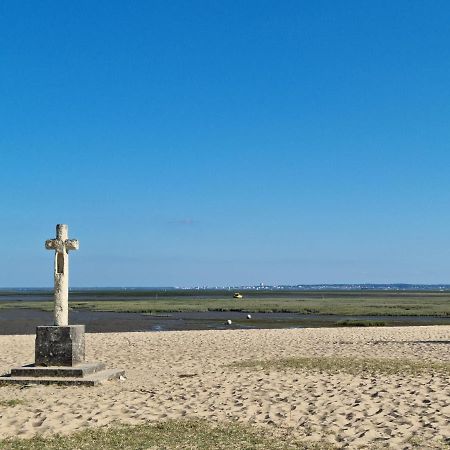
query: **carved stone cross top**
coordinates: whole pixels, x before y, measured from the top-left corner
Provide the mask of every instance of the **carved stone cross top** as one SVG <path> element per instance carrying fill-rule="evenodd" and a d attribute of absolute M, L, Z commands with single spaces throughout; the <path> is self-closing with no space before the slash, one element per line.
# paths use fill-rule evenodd
<path fill-rule="evenodd" d="M 79 246 L 78 240 L 72 239 L 68 239 L 68 226 L 64 224 L 58 224 L 56 227 L 56 238 L 45 241 L 45 248 L 49 250 L 55 250 L 54 271 L 54 296 L 55 300 L 54 315 L 55 325 L 60 326 L 68 326 L 68 285 L 69 267 L 68 250 L 78 250 Z"/>

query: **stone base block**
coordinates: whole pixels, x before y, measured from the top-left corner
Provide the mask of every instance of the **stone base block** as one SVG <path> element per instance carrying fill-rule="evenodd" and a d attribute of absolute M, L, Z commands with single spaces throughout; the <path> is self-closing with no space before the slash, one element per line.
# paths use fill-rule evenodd
<path fill-rule="evenodd" d="M 58 376 L 53 376 L 49 373 L 43 377 L 41 374 L 32 376 L 28 375 L 24 376 L 16 376 L 8 375 L 0 377 L 0 385 L 8 384 L 29 385 L 37 384 L 46 385 L 54 384 L 59 385 L 77 385 L 94 386 L 109 380 L 118 379 L 125 374 L 125 370 L 115 369 L 107 369 L 94 372 L 84 377 L 77 377 L 67 376 L 70 372 L 59 373 Z"/>
<path fill-rule="evenodd" d="M 36 331 L 35 354 L 35 364 L 11 369 L 11 374 L 0 376 L 0 384 L 17 384 L 21 385 L 36 384 L 81 385 L 94 386 L 102 382 L 119 378 L 125 374 L 124 370 L 118 369 L 105 369 L 105 364 L 98 362 L 85 363 L 85 325 L 71 325 L 69 326 L 39 326 Z"/>
<path fill-rule="evenodd" d="M 85 325 L 70 325 L 68 326 L 38 326 L 36 330 L 35 353 L 35 366 L 73 366 L 84 362 L 85 358 Z"/>
<path fill-rule="evenodd" d="M 26 377 L 30 378 L 43 377 L 58 377 L 79 378 L 83 378 L 105 369 L 105 364 L 100 362 L 94 362 L 92 363 L 84 363 L 69 367 L 67 366 L 53 366 L 47 367 L 31 365 L 11 369 L 11 377 Z"/>

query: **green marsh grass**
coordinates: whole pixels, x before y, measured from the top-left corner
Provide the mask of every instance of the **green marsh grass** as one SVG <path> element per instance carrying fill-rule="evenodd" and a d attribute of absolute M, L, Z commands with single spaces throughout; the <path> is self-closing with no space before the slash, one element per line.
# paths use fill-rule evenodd
<path fill-rule="evenodd" d="M 276 292 L 260 292 L 256 291 L 244 292 L 244 299 L 232 299 L 232 293 L 209 291 L 191 291 L 183 292 L 173 291 L 70 291 L 70 308 L 79 310 L 144 313 L 152 314 L 178 312 L 233 311 L 242 312 L 287 312 L 305 314 L 356 316 L 354 315 L 373 316 L 429 316 L 450 318 L 450 292 L 422 292 L 350 291 L 346 292 L 338 291 L 293 291 L 284 293 Z M 29 308 L 50 311 L 54 309 L 51 295 L 42 296 L 45 301 L 26 301 L 26 296 L 34 293 L 21 294 L 21 301 L 13 301 L 15 293 L 0 293 L 0 309 L 9 308 Z"/>
<path fill-rule="evenodd" d="M 359 320 L 343 320 L 335 323 L 336 327 L 379 327 L 386 326 L 386 322 L 382 321 Z"/>

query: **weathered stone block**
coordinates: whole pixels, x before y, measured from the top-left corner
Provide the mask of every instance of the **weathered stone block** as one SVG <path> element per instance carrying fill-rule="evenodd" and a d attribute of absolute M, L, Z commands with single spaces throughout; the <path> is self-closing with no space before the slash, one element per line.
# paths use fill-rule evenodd
<path fill-rule="evenodd" d="M 85 325 L 69 325 L 67 326 L 38 326 L 36 330 L 35 353 L 35 366 L 72 366 L 78 364 L 83 363 L 85 359 Z"/>
<path fill-rule="evenodd" d="M 57 377 L 61 378 L 65 377 L 72 378 L 84 378 L 95 373 L 105 370 L 105 364 L 100 362 L 92 362 L 90 363 L 83 363 L 72 366 L 40 366 L 30 365 L 11 369 L 11 377 L 26 377 L 30 378 L 43 377 Z"/>
<path fill-rule="evenodd" d="M 7 375 L 5 376 L 0 376 L 0 386 L 4 385 L 13 384 L 25 385 L 34 384 L 50 385 L 54 384 L 59 385 L 76 385 L 95 386 L 106 381 L 116 379 L 122 379 L 125 373 L 124 370 L 116 369 L 107 369 L 91 374 L 85 377 L 20 377 Z"/>

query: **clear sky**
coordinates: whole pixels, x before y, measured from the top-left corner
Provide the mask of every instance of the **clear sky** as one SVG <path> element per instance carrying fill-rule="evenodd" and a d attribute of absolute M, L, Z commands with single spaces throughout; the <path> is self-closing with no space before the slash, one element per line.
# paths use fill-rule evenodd
<path fill-rule="evenodd" d="M 71 237 L 80 239 L 80 250 L 71 255 L 71 286 L 159 286 L 226 285 L 253 283 L 399 282 L 450 283 L 450 1 L 347 1 L 211 1 L 5 1 L 0 2 L 0 286 L 52 286 L 52 253 L 44 249 L 44 240 L 53 237 L 55 223 L 68 223 Z"/>

